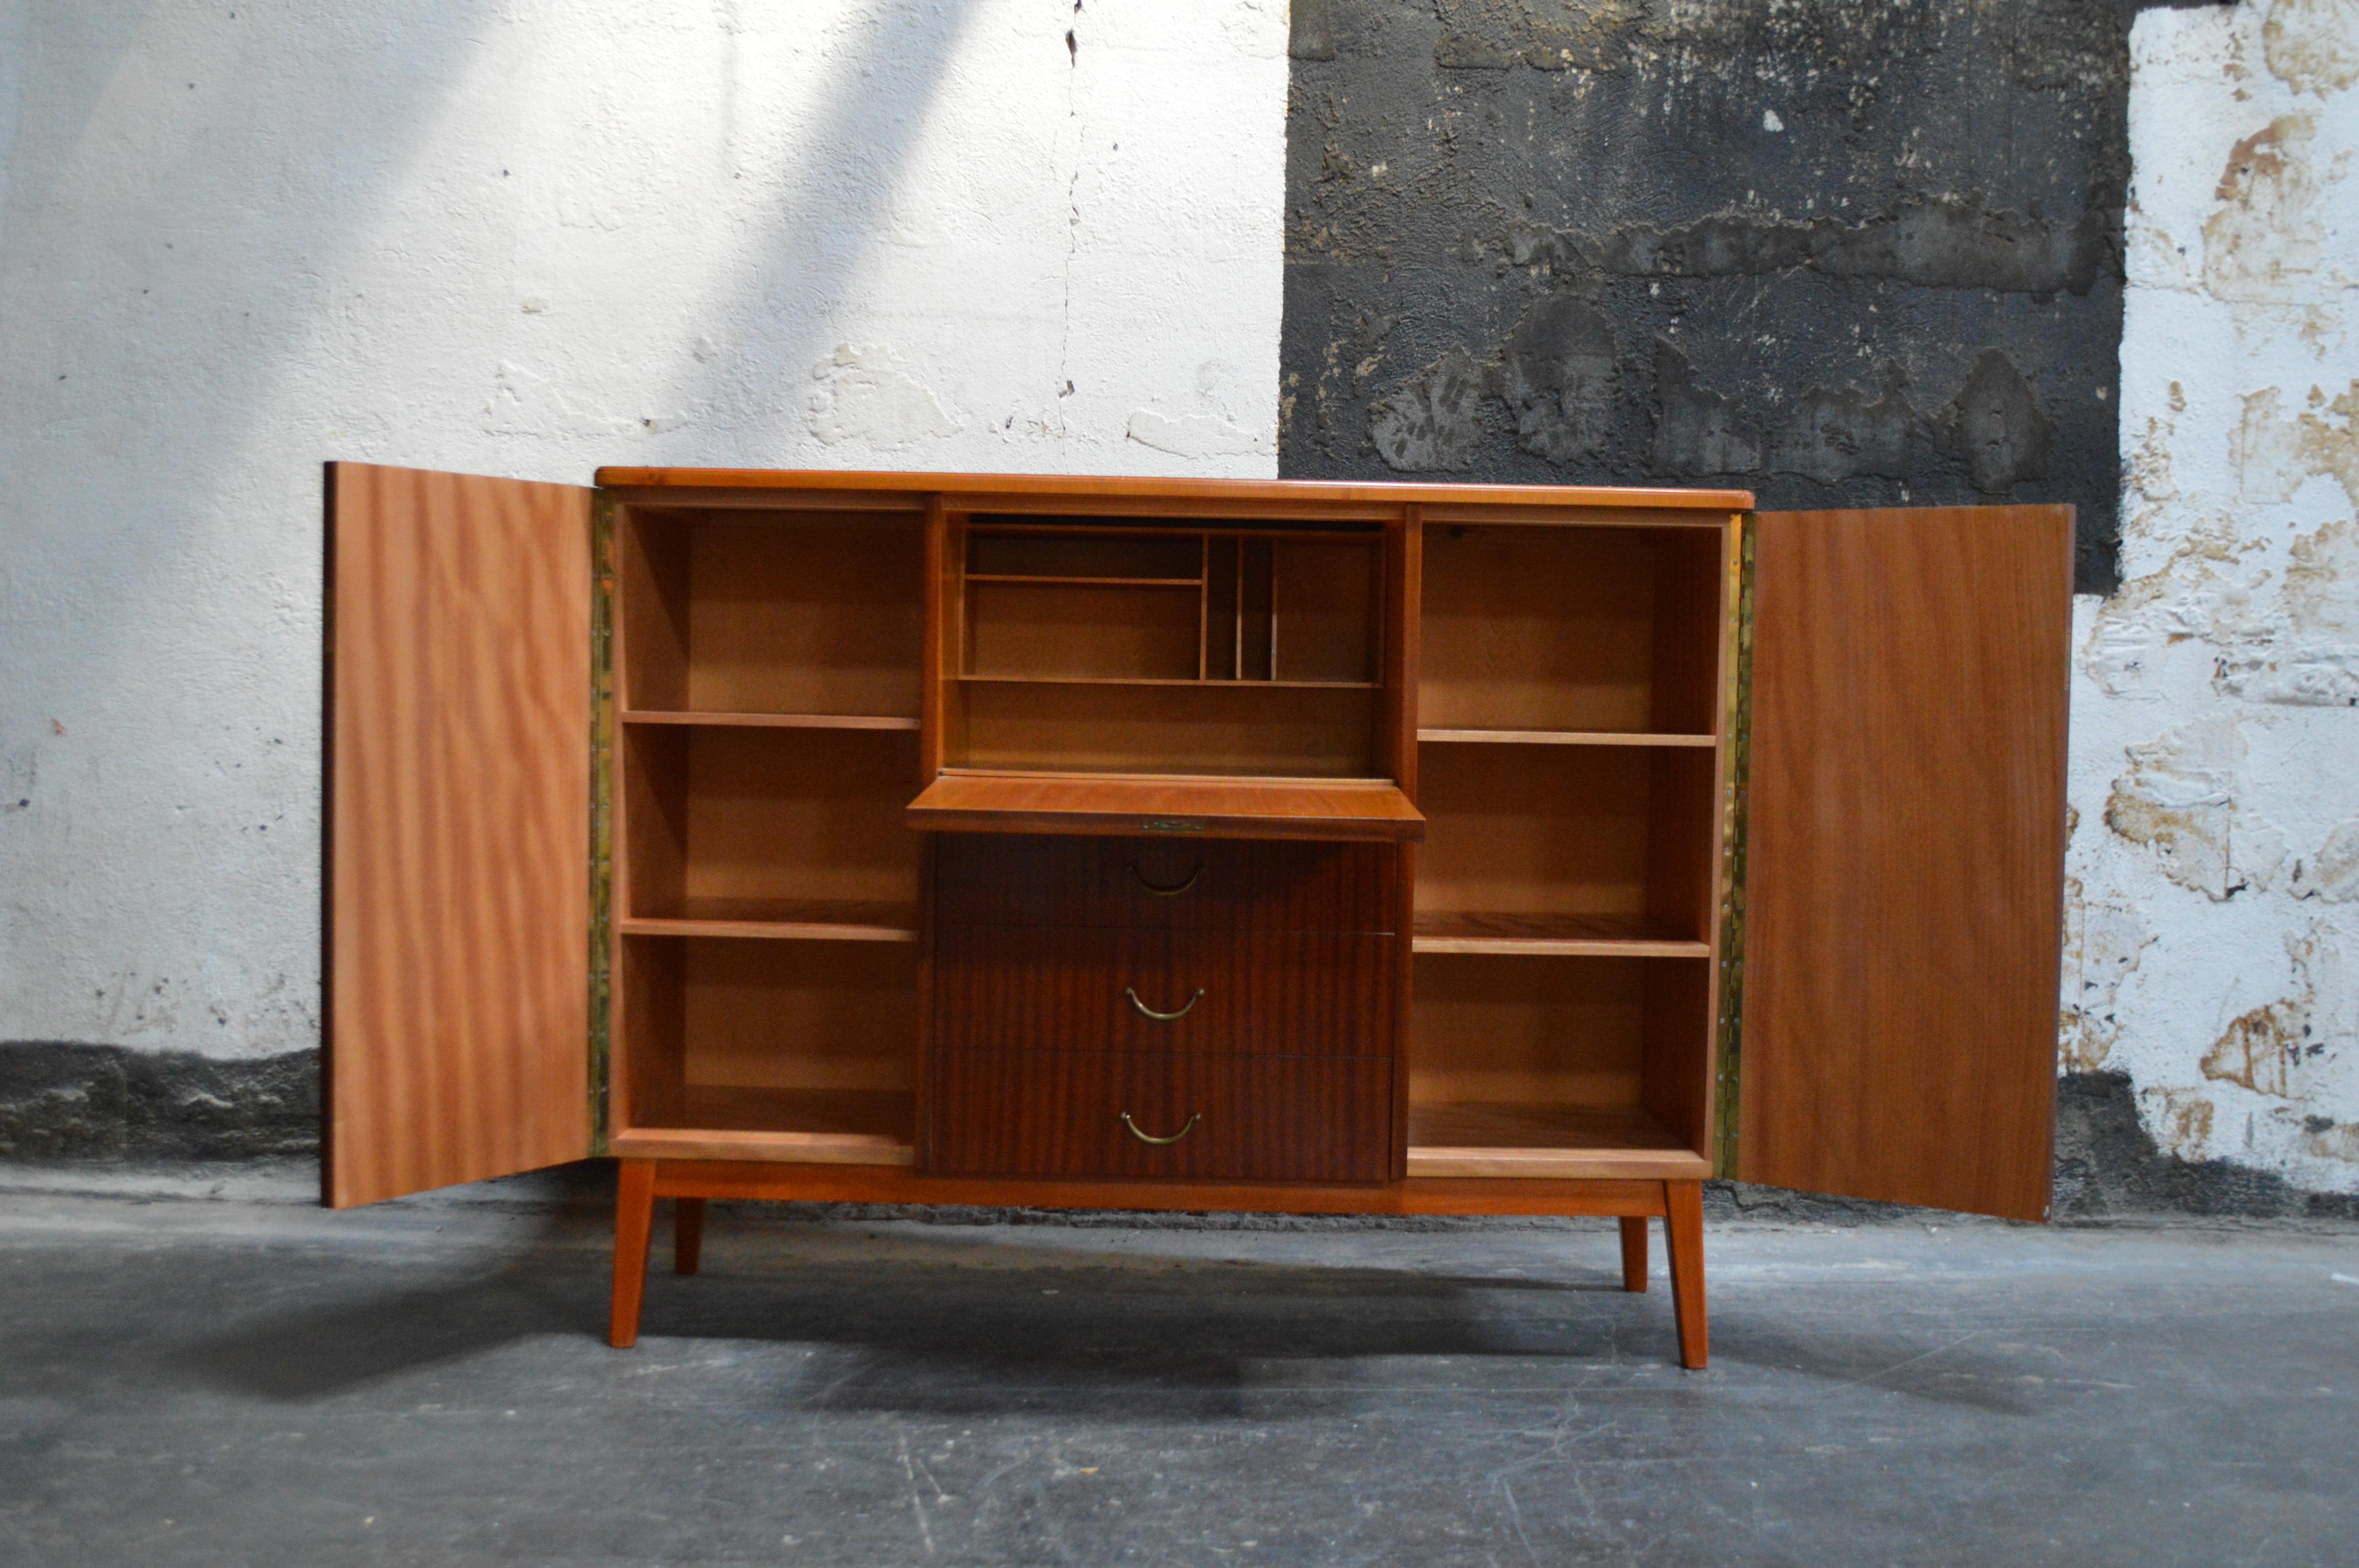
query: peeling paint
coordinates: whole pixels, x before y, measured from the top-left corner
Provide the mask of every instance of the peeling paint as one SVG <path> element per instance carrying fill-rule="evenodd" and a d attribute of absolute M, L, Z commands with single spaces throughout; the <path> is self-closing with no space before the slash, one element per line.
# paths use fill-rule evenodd
<path fill-rule="evenodd" d="M 2141 1118 L 2152 1132 L 2161 1152 L 2185 1161 L 2204 1159 L 2212 1133 L 2216 1108 L 2196 1090 L 2156 1087 L 2139 1091 Z"/>
<path fill-rule="evenodd" d="M 807 400 L 807 422 L 813 437 L 830 446 L 851 440 L 889 450 L 904 449 L 921 441 L 953 436 L 963 424 L 945 409 L 932 391 L 903 368 L 890 349 L 843 343 L 814 364 L 810 375 L 818 384 Z"/>
<path fill-rule="evenodd" d="M 2135 907 L 2121 902 L 2089 903 L 2076 878 L 2067 882 L 2064 965 L 2066 993 L 2060 1031 L 2061 1062 L 2068 1071 L 2095 1071 L 2104 1066 L 2122 1031 L 2118 1011 L 2123 987 L 2136 969 L 2146 950 L 2157 941 L 2157 933 Z"/>
<path fill-rule="evenodd" d="M 2266 889 L 2287 853 L 2281 833 L 2242 805 L 2247 747 L 2242 729 L 2234 719 L 2200 719 L 2175 728 L 2151 742 L 2126 748 L 2131 769 L 2115 779 L 2104 815 L 2107 827 L 2123 839 L 2155 851 L 2165 875 L 2180 885 L 2221 902 L 2250 889 Z"/>
<path fill-rule="evenodd" d="M 2298 92 L 2325 94 L 2348 89 L 2359 81 L 2359 5 L 2351 0 L 2274 0 L 2264 27 L 2265 58 L 2271 73 Z"/>

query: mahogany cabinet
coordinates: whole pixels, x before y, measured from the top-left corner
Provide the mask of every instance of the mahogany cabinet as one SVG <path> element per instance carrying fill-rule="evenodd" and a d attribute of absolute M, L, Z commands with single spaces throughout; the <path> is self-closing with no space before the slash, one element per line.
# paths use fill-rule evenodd
<path fill-rule="evenodd" d="M 621 1159 L 613 1340 L 635 1341 L 653 1199 L 676 1198 L 676 1264 L 692 1273 L 710 1196 L 1172 1209 L 1619 1216 L 1627 1287 L 1645 1288 L 1647 1219 L 1666 1220 L 1682 1360 L 1705 1362 L 1700 1183 L 1710 1175 L 2035 1219 L 2049 1206 L 2060 908 L 2071 513 L 2059 506 L 1759 514 L 1743 492 L 605 469 L 591 489 L 335 463 L 330 469 L 324 1201 L 345 1206 L 601 1153 Z"/>

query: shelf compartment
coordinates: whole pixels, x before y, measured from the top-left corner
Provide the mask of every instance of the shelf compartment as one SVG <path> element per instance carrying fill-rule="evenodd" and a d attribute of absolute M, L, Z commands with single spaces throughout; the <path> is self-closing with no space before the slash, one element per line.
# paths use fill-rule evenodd
<path fill-rule="evenodd" d="M 1421 728 L 1417 734 L 1420 744 L 1619 746 L 1676 748 L 1680 747 L 1715 748 L 1719 740 L 1714 734 L 1684 734 L 1613 731 L 1525 730 Z"/>
<path fill-rule="evenodd" d="M 968 579 L 962 675 L 989 676 L 1193 680 L 1201 674 L 1201 603 L 1197 581 L 1113 584 L 1084 581 L 1043 583 Z"/>
<path fill-rule="evenodd" d="M 1693 1180 L 1708 1150 L 1712 967 L 1708 958 L 1502 955 L 1452 952 L 1417 955 L 1408 1044 L 1411 1173 L 1509 1175 L 1642 1174 Z M 1652 1173 L 1629 1168 L 1634 1161 L 1655 1162 Z"/>
<path fill-rule="evenodd" d="M 1096 686 L 1203 687 L 1207 684 L 1191 677 L 1051 676 L 968 674 L 958 676 L 961 684 L 990 684 L 1032 686 Z M 1330 680 L 1269 680 L 1223 687 L 1216 689 L 1280 690 L 1294 689 L 1324 690 L 1374 690 L 1376 683 L 1363 681 Z"/>
<path fill-rule="evenodd" d="M 960 682 L 958 709 L 943 759 L 947 767 L 1039 773 L 1189 773 L 1277 777 L 1365 778 L 1375 774 L 1376 690 L 1364 687 L 1278 687 L 1265 683 L 1176 683 L 1160 686 L 1124 683 Z"/>
<path fill-rule="evenodd" d="M 1678 926 L 1643 915 L 1544 915 L 1421 911 L 1415 921 L 1414 947 L 1416 952 L 1515 954 L 1601 957 L 1709 957 L 1710 943 L 1680 935 Z"/>
<path fill-rule="evenodd" d="M 914 720 L 919 713 L 924 659 L 922 523 L 906 514 L 715 512 L 630 505 L 622 508 L 616 536 L 621 701 L 627 711 L 888 716 Z"/>
<path fill-rule="evenodd" d="M 1531 941 L 1636 940 L 1689 943 L 1696 952 L 1710 939 L 1716 896 L 1719 826 L 1716 752 L 1703 748 L 1533 746 L 1496 749 L 1444 746 L 1420 755 L 1419 802 L 1430 824 L 1426 848 L 1419 857 L 1416 901 L 1422 936 L 1507 942 L 1520 938 L 1514 922 L 1528 920 Z"/>
<path fill-rule="evenodd" d="M 1709 1162 L 1685 1144 L 1643 1108 L 1598 1108 L 1482 1103 L 1412 1105 L 1408 1112 L 1407 1173 L 1411 1177 L 1535 1179 L 1625 1178 L 1693 1181 L 1711 1175 Z"/>
<path fill-rule="evenodd" d="M 617 1153 L 908 1164 L 914 1141 L 918 956 L 913 946 L 878 944 L 832 946 L 699 936 L 625 935 L 616 977 L 619 1054 L 625 1068 L 613 1144 Z"/>
<path fill-rule="evenodd" d="M 623 918 L 618 926 L 626 935 L 711 935 L 764 939 L 909 942 L 919 940 L 919 910 L 913 905 L 853 900 L 682 897 L 666 916 Z"/>
<path fill-rule="evenodd" d="M 1434 730 L 1698 735 L 1716 729 L 1724 560 L 1720 529 L 1429 527 L 1424 530 L 1419 702 L 1421 720 Z"/>
<path fill-rule="evenodd" d="M 865 911 L 845 920 L 810 920 L 792 911 L 818 906 L 911 909 L 918 903 L 922 840 L 905 827 L 902 809 L 917 787 L 918 735 L 866 730 L 648 725 L 625 727 L 621 752 L 618 914 L 625 920 L 692 921 L 718 909 L 788 911 L 751 916 L 757 923 L 875 925 Z"/>
<path fill-rule="evenodd" d="M 978 525 L 969 535 L 965 562 L 969 579 L 1164 580 L 1197 584 L 1204 575 L 1201 532 L 1157 533 L 1142 530 L 1091 532 L 1071 529 L 999 529 Z"/>
<path fill-rule="evenodd" d="M 945 773 L 907 807 L 908 825 L 922 830 L 1032 834 L 1147 834 L 1182 837 L 1413 841 L 1424 836 L 1425 820 L 1396 784 L 1379 779 L 1250 779 L 1186 776 L 1120 777 L 1012 773 Z"/>
<path fill-rule="evenodd" d="M 878 730 L 918 732 L 921 724 L 918 718 L 888 715 L 632 710 L 619 715 L 624 725 L 679 726 Z"/>

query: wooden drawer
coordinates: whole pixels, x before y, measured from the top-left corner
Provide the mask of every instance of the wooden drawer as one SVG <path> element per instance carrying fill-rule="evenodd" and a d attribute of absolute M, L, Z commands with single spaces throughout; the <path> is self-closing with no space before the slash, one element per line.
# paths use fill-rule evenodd
<path fill-rule="evenodd" d="M 1008 925 L 1196 930 L 1394 932 L 1398 849 L 1387 845 L 1223 839 L 1137 838 L 946 833 L 937 836 L 935 920 L 941 925 Z"/>
<path fill-rule="evenodd" d="M 933 1171 L 942 1174 L 1356 1182 L 1386 1180 L 1389 1162 L 1391 1070 L 1383 1060 L 1098 1052 L 962 1051 L 936 1057 L 931 1104 Z M 1151 1144 L 1138 1133 L 1177 1141 Z"/>
<path fill-rule="evenodd" d="M 1054 1050 L 1385 1057 L 1393 1053 L 1395 937 L 1345 933 L 1237 934 L 1008 926 L 942 926 L 936 931 L 932 1038 L 936 1050 Z M 1147 1017 L 1147 1009 L 1181 1015 L 1167 1021 Z"/>

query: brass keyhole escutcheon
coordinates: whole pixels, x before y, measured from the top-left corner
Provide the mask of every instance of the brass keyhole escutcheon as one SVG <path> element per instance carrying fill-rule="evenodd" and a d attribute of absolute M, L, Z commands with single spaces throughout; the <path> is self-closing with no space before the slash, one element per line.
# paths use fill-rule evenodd
<path fill-rule="evenodd" d="M 1201 1113 L 1192 1114 L 1179 1131 L 1167 1137 L 1159 1137 L 1147 1133 L 1136 1125 L 1128 1111 L 1120 1113 L 1120 1120 L 1132 1136 L 1147 1144 L 1160 1146 L 1175 1144 L 1189 1134 L 1201 1121 Z"/>
<path fill-rule="evenodd" d="M 1173 1011 L 1159 1011 L 1149 1007 L 1140 1000 L 1134 988 L 1125 987 L 1124 993 L 1136 1011 L 1147 1019 L 1160 1022 L 1175 1022 L 1184 1017 L 1201 1000 L 1204 994 L 1202 988 L 1198 988 L 1186 1003 Z"/>
<path fill-rule="evenodd" d="M 1190 891 L 1201 878 L 1203 868 L 1201 862 L 1183 882 L 1172 887 L 1161 887 L 1148 881 L 1134 862 L 1125 867 L 1142 889 L 1151 896 L 1166 898 L 1176 897 Z"/>

